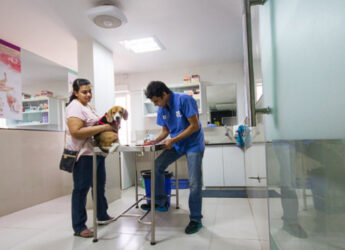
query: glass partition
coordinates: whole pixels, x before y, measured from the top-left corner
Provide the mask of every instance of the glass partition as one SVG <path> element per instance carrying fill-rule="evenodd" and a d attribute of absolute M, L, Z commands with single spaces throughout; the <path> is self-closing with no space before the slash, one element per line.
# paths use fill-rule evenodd
<path fill-rule="evenodd" d="M 343 235 L 345 231 L 345 197 L 344 193 L 345 187 L 345 140 L 311 140 L 289 141 L 275 141 L 268 143 L 266 148 L 267 152 L 268 182 L 268 186 L 269 190 L 275 190 L 280 193 L 280 197 L 269 197 L 269 218 L 271 238 L 271 249 L 302 249 L 306 250 L 319 249 L 344 249 L 345 241 Z"/>

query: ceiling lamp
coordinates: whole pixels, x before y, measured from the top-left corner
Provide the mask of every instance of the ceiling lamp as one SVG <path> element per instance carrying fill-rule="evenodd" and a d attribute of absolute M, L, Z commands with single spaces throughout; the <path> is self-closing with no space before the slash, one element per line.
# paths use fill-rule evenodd
<path fill-rule="evenodd" d="M 88 10 L 87 13 L 88 17 L 98 26 L 102 28 L 110 29 L 112 28 L 116 28 L 126 23 L 127 23 L 127 19 L 120 9 L 112 5 L 102 5 Z"/>
<path fill-rule="evenodd" d="M 145 37 L 147 38 L 142 38 L 138 39 L 121 41 L 119 43 L 126 48 L 126 49 L 131 50 L 136 53 L 141 53 L 157 51 L 165 49 L 164 48 L 164 47 L 160 41 L 157 38 L 153 37 Z"/>

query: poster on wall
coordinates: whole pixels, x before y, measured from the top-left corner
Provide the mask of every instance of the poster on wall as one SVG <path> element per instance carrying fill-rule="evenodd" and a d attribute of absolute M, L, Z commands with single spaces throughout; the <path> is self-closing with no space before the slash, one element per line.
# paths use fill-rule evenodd
<path fill-rule="evenodd" d="M 22 92 L 21 73 L 21 69 L 20 48 L 3 40 L 0 39 L 0 118 L 4 118 L 18 120 L 22 120 Z"/>
<path fill-rule="evenodd" d="M 68 70 L 68 96 L 72 96 L 71 95 L 73 91 L 73 84 L 74 80 L 78 78 L 78 73 L 74 71 L 70 70 Z"/>

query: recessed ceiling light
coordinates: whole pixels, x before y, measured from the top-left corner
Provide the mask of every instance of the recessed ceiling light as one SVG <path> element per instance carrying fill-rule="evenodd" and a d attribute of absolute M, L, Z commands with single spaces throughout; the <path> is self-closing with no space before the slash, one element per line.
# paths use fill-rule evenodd
<path fill-rule="evenodd" d="M 136 53 L 142 53 L 147 52 L 158 51 L 164 49 L 163 45 L 159 42 L 159 40 L 154 37 L 148 37 L 139 39 L 131 40 L 127 40 L 118 42 L 127 49 L 130 50 L 131 50 Z"/>

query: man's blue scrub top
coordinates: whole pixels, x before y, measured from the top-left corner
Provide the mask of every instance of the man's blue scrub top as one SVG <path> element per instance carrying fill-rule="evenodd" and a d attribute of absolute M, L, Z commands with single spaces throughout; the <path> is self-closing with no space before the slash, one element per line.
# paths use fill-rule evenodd
<path fill-rule="evenodd" d="M 198 107 L 196 101 L 189 95 L 171 92 L 169 103 L 170 109 L 166 106 L 162 108 L 158 107 L 157 120 L 158 125 L 167 127 L 170 131 L 170 137 L 173 138 L 185 130 L 189 125 L 188 118 L 192 117 L 193 115 L 197 115 L 199 120 Z M 183 139 L 174 144 L 174 147 L 178 153 L 183 154 L 187 152 L 201 152 L 205 150 L 204 133 L 200 121 L 199 122 L 199 130 L 195 132 L 186 138 Z"/>

